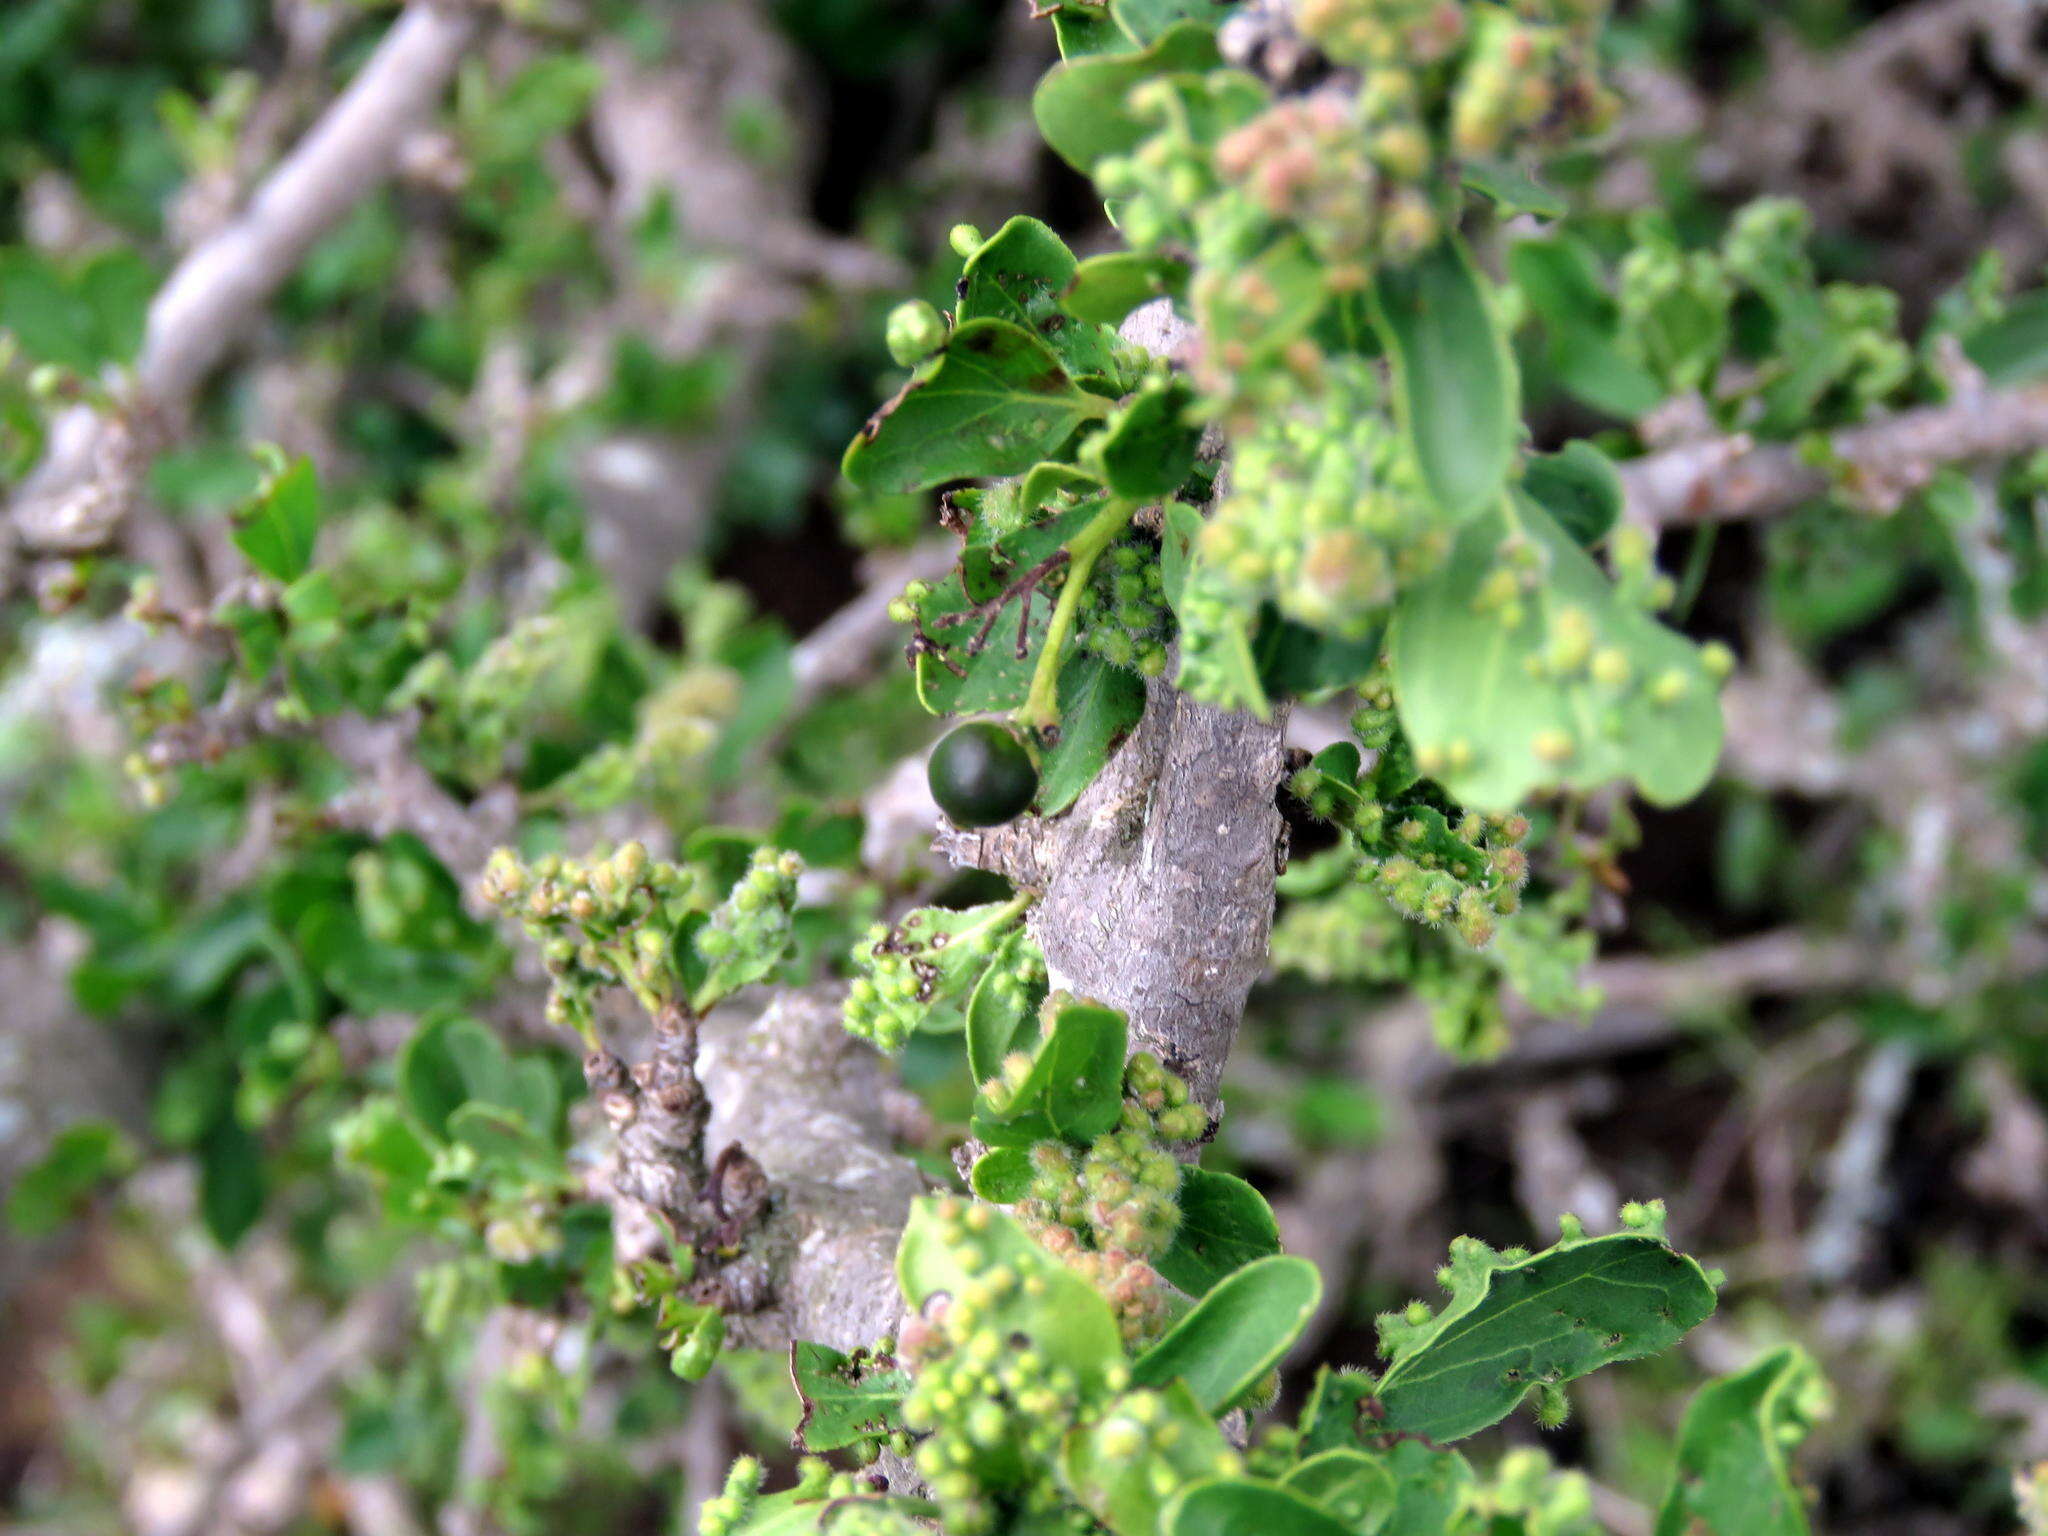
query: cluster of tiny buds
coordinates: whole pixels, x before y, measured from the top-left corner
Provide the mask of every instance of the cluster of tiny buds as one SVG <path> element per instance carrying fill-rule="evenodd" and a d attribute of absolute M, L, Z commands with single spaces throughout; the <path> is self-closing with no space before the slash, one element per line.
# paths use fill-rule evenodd
<path fill-rule="evenodd" d="M 873 1480 L 861 1474 L 836 1470 L 822 1457 L 803 1457 L 798 1464 L 798 1479 L 793 1490 L 800 1501 L 832 1506 L 829 1528 L 840 1536 L 859 1536 L 900 1531 L 901 1522 L 877 1514 L 871 1502 L 879 1491 Z M 705 1502 L 699 1510 L 699 1536 L 729 1536 L 744 1528 L 759 1501 L 766 1468 L 751 1455 L 739 1457 L 730 1469 L 721 1493 Z"/>
<path fill-rule="evenodd" d="M 1168 1296 L 1152 1263 L 1170 1244 L 1181 1218 L 1177 1198 L 1182 1167 L 1168 1144 L 1195 1142 L 1206 1132 L 1210 1118 L 1180 1077 L 1167 1070 L 1150 1051 L 1140 1051 L 1127 1063 L 1121 1124 L 1082 1150 L 1054 1141 L 1039 1142 L 1030 1149 L 1031 1182 L 1015 1213 L 1040 1244 L 1097 1288 L 1110 1301 L 1127 1344 L 1135 1346 L 1155 1336 L 1167 1323 Z M 988 1086 L 1009 1089 L 1029 1067 L 1029 1057 L 1006 1060 L 1004 1078 Z"/>
<path fill-rule="evenodd" d="M 547 1008 L 550 1022 L 588 1028 L 593 989 L 625 984 L 653 1008 L 673 998 L 676 983 L 670 953 L 669 908 L 692 897 L 697 881 L 689 868 L 652 858 L 644 845 L 631 840 L 607 856 L 577 859 L 548 854 L 528 864 L 507 848 L 494 852 L 478 882 L 482 900 L 517 918 L 538 944 L 554 989 Z"/>
<path fill-rule="evenodd" d="M 1044 1280 L 1003 1263 L 981 1268 L 949 1298 L 937 1300 L 903 1329 L 898 1352 L 913 1368 L 916 1379 L 902 1406 L 905 1425 L 923 1437 L 913 1460 L 940 1505 L 945 1531 L 974 1536 L 998 1529 L 1001 1515 L 1051 1515 L 1062 1503 L 1056 1482 L 1044 1476 L 1081 1407 L 1083 1385 L 1073 1366 L 1051 1362 L 1026 1335 L 1011 1335 L 998 1320 Z M 989 1208 L 948 1201 L 939 1212 L 965 1244 L 989 1226 Z M 1115 1361 L 1105 1368 L 1104 1386 L 1117 1391 L 1128 1385 L 1128 1366 Z"/>

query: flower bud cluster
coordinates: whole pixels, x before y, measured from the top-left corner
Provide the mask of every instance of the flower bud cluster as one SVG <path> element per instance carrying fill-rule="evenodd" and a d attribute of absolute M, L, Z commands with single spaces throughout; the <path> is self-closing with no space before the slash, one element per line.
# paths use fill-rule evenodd
<path fill-rule="evenodd" d="M 1132 669 L 1149 678 L 1163 674 L 1174 626 L 1171 611 L 1166 602 L 1157 546 L 1141 536 L 1128 536 L 1109 549 L 1100 560 L 1077 609 L 1075 634 L 1078 645 L 1110 664 Z"/>
<path fill-rule="evenodd" d="M 1166 1069 L 1152 1052 L 1140 1050 L 1126 1064 L 1121 1124 L 1083 1149 L 1048 1139 L 1030 1148 L 1032 1178 L 1029 1192 L 1015 1204 L 1015 1214 L 1040 1244 L 1101 1291 L 1115 1310 L 1126 1343 L 1135 1347 L 1158 1335 L 1168 1322 L 1166 1290 L 1152 1263 L 1170 1244 L 1181 1220 L 1178 1199 L 1181 1165 L 1169 1147 L 1199 1140 L 1209 1127 L 1208 1112 L 1194 1100 L 1185 1080 Z"/>
<path fill-rule="evenodd" d="M 1370 634 L 1401 585 L 1418 579 L 1442 561 L 1448 542 L 1403 434 L 1395 427 L 1369 363 L 1348 357 L 1330 365 L 1322 391 L 1298 398 L 1294 409 L 1262 418 L 1236 450 L 1232 490 L 1203 529 L 1198 552 L 1242 605 L 1269 599 L 1287 616 L 1329 633 Z"/>
<path fill-rule="evenodd" d="M 697 878 L 689 868 L 653 858 L 643 844 L 629 840 L 607 856 L 574 859 L 551 854 L 528 863 L 503 847 L 491 855 L 477 890 L 486 902 L 518 920 L 539 948 L 552 988 L 546 1014 L 549 1021 L 594 1039 L 595 998 L 608 987 L 626 986 L 651 1014 L 681 999 L 681 981 L 671 950 L 677 921 L 700 903 Z"/>
<path fill-rule="evenodd" d="M 789 1495 L 776 1495 L 830 1509 L 829 1528 L 840 1536 L 895 1536 L 904 1528 L 901 1519 L 880 1512 L 873 1488 L 859 1474 L 835 1470 L 824 1458 L 812 1456 L 798 1462 L 798 1480 Z M 747 1528 L 763 1501 L 761 1487 L 766 1470 L 757 1458 L 743 1455 L 731 1466 L 721 1493 L 705 1502 L 699 1510 L 698 1536 L 731 1536 Z"/>
<path fill-rule="evenodd" d="M 846 1031 L 888 1053 L 898 1052 L 935 1009 L 961 1007 L 984 975 L 1000 1000 L 1015 1006 L 1031 989 L 1045 986 L 1045 962 L 1036 944 L 1028 940 L 1012 943 L 1025 903 L 1017 901 L 956 913 L 927 908 L 916 909 L 894 925 L 878 923 L 870 927 L 849 954 L 855 971 L 841 1017 Z"/>
<path fill-rule="evenodd" d="M 1020 1315 L 1028 1315 L 1030 1289 L 1044 1284 L 1044 1277 L 1021 1273 L 1013 1263 L 980 1263 L 952 1296 L 935 1297 L 923 1316 L 906 1325 L 897 1350 L 915 1377 L 902 1406 L 903 1422 L 922 1438 L 913 1461 L 940 1506 L 942 1528 L 959 1536 L 977 1536 L 1026 1524 L 1037 1530 L 1059 1531 L 1070 1517 L 1056 1479 L 1045 1475 L 1085 1406 L 1084 1384 L 1073 1365 L 1053 1362 L 1029 1332 L 1016 1329 Z M 956 1242 L 975 1249 L 975 1222 L 987 1222 L 990 1209 L 950 1201 L 941 1212 Z M 1106 1367 L 1101 1385 L 1115 1392 L 1128 1385 L 1128 1366 L 1117 1360 Z M 1077 1536 L 1091 1527 L 1075 1523 Z"/>

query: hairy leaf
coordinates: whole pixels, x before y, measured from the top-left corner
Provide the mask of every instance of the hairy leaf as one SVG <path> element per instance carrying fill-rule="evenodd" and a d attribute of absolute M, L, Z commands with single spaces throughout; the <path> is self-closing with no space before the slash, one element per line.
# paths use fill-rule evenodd
<path fill-rule="evenodd" d="M 1233 1453 L 1212 1415 L 1205 1412 L 1184 1383 L 1174 1380 L 1158 1390 L 1133 1393 L 1110 1404 L 1101 1417 L 1070 1432 L 1062 1446 L 1060 1476 L 1075 1499 L 1120 1536 L 1155 1536 L 1166 1500 L 1159 1490 L 1162 1483 L 1169 1489 L 1186 1480 L 1214 1475 Z"/>
<path fill-rule="evenodd" d="M 1040 815 L 1053 816 L 1067 809 L 1093 780 L 1142 715 L 1145 701 L 1145 684 L 1135 673 L 1092 656 L 1076 653 L 1063 662 L 1057 689 L 1062 718 L 1057 740 L 1043 754 L 1037 809 Z"/>
<path fill-rule="evenodd" d="M 1588 1239 L 1573 1226 L 1558 1244 L 1536 1256 L 1499 1253 L 1469 1237 L 1458 1240 L 1443 1276 L 1452 1299 L 1433 1316 L 1417 1302 L 1411 1315 L 1389 1314 L 1380 1320 L 1382 1350 L 1392 1360 L 1375 1391 L 1386 1428 L 1444 1442 L 1468 1436 L 1504 1418 L 1533 1388 L 1566 1383 L 1609 1363 L 1641 1357 L 1669 1347 L 1714 1310 L 1714 1288 L 1696 1262 L 1672 1250 L 1660 1237 L 1636 1230 Z"/>

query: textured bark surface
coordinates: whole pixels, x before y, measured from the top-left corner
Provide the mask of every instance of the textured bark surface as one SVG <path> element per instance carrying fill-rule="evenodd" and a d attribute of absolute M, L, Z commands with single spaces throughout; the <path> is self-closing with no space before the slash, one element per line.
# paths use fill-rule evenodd
<path fill-rule="evenodd" d="M 720 1012 L 704 1023 L 696 1067 L 712 1106 L 704 1141 L 712 1149 L 744 1145 L 767 1176 L 770 1193 L 764 1227 L 749 1244 L 767 1263 L 771 1290 L 766 1306 L 752 1313 L 729 1315 L 730 1339 L 741 1346 L 780 1349 L 792 1340 L 812 1340 L 848 1351 L 895 1332 L 903 1306 L 894 1271 L 895 1250 L 913 1198 L 925 1191 L 926 1181 L 914 1163 L 894 1150 L 905 1114 L 918 1112 L 885 1061 L 839 1026 L 841 989 L 832 987 L 782 993 L 758 1018 Z"/>
<path fill-rule="evenodd" d="M 1184 1076 L 1212 1109 L 1249 989 L 1265 965 L 1282 833 L 1276 798 L 1283 775 L 1284 706 L 1268 720 L 1198 704 L 1167 682 L 1154 680 L 1140 724 L 1071 811 L 1049 822 L 1031 819 L 981 835 L 942 830 L 938 846 L 958 863 L 991 869 L 1044 894 L 1030 919 L 1056 985 L 1119 1008 L 1129 1015 L 1133 1047 L 1150 1047 Z M 1162 356 L 1180 360 L 1194 341 L 1192 329 L 1162 300 L 1137 310 L 1122 328 L 1125 337 Z"/>

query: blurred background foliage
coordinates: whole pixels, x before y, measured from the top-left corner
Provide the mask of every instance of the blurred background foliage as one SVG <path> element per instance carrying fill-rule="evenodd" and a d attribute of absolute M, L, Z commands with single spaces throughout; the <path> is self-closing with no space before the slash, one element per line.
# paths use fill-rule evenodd
<path fill-rule="evenodd" d="M 940 0 L 508 0 L 435 122 L 300 268 L 150 473 L 144 513 L 106 556 L 22 570 L 0 617 L 0 1178 L 0 1505 L 25 1531 L 677 1531 L 742 1447 L 780 1456 L 792 1420 L 778 1360 L 732 1356 L 702 1385 L 672 1377 L 643 1314 L 613 1307 L 607 1222 L 583 1185 L 594 1133 L 573 1055 L 539 1020 L 537 973 L 463 895 L 492 841 L 534 852 L 649 834 L 723 890 L 761 840 L 807 858 L 793 982 L 830 974 L 880 907 L 988 894 L 931 864 L 916 756 L 933 734 L 892 656 L 824 675 L 802 642 L 849 602 L 930 562 L 931 498 L 858 495 L 837 478 L 839 450 L 893 384 L 880 322 L 905 292 L 945 300 L 958 270 L 946 229 L 1034 212 L 1089 252 L 1111 238 L 1085 186 L 1041 147 L 1026 106 L 1053 42 L 1025 5 Z M 1792 1339 L 1821 1359 L 1838 1405 L 1801 1454 L 1823 1531 L 2013 1532 L 2012 1470 L 2048 1455 L 2048 1006 L 2042 980 L 2048 741 L 2024 743 L 1966 781 L 1950 777 L 1943 712 L 1999 686 L 1979 625 L 1985 577 L 1933 495 L 1883 520 L 1826 508 L 1667 539 L 1689 626 L 1741 655 L 1757 741 L 1695 805 L 1652 815 L 1603 797 L 1538 830 L 1561 869 L 1598 871 L 1604 1005 L 1589 1028 L 1523 1019 L 1498 1061 L 1450 1058 L 1354 916 L 1291 896 L 1233 1073 L 1219 1161 L 1255 1179 L 1335 1282 L 1314 1358 L 1369 1359 L 1372 1314 L 1414 1295 L 1451 1234 L 1541 1241 L 1554 1212 L 1665 1194 L 1676 1238 L 1731 1275 L 1720 1317 L 1673 1356 L 1592 1381 L 1550 1449 L 1593 1474 L 1612 1530 L 1646 1531 L 1679 1406 L 1696 1380 Z M 1996 305 L 1998 271 L 2032 285 L 2048 255 L 2048 23 L 1995 0 L 1641 0 L 1621 6 L 1609 43 L 1629 109 L 1609 143 L 1553 170 L 1578 212 L 1573 258 L 1604 272 L 1658 209 L 1680 248 L 1712 246 L 1750 197 L 1782 194 L 1810 209 L 1823 275 L 1890 288 L 1912 337 Z M 221 226 L 388 28 L 391 8 L 342 0 L 12 0 L 0 27 L 0 480 L 17 481 L 42 455 L 51 409 L 135 354 L 148 300 L 175 257 Z M 2048 595 L 2040 506 L 2048 465 L 2024 462 L 1943 494 L 1994 498 L 2007 611 L 2037 629 Z M 423 1109 L 407 1067 L 456 1021 L 480 1020 L 495 1052 L 458 1095 L 523 1115 L 519 1137 L 483 1143 Z M 1626 424 L 1586 400 L 1573 341 L 1527 292 L 1521 357 L 1539 443 Z M 903 1133 L 941 1171 L 969 1095 L 951 1043 L 917 1040 L 903 1069 L 929 1106 Z M 2018 325 L 2009 378 L 2037 367 Z"/>

